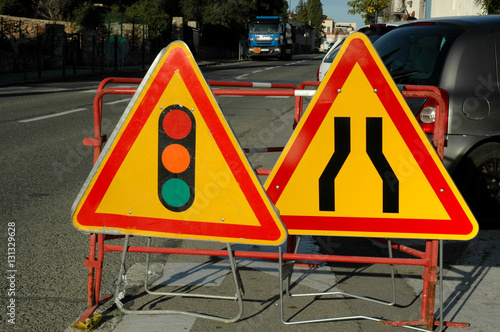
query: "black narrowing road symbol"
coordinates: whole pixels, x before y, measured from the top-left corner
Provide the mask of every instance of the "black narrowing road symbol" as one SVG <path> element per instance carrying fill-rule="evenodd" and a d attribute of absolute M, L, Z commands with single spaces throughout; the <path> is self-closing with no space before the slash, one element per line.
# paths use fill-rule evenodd
<path fill-rule="evenodd" d="M 334 135 L 335 151 L 323 172 L 319 180 L 319 197 L 320 211 L 335 211 L 335 179 L 351 151 L 350 142 L 351 142 L 350 119 L 349 117 L 334 117 Z"/>
<path fill-rule="evenodd" d="M 366 152 L 380 176 L 383 183 L 382 193 L 383 197 L 383 213 L 399 213 L 399 181 L 389 164 L 382 151 L 382 118 L 367 117 L 366 121 Z M 319 206 L 320 211 L 335 211 L 335 179 L 350 153 L 351 132 L 350 129 L 350 118 L 346 117 L 335 117 L 334 122 L 334 129 L 335 151 L 319 179 Z"/>
<path fill-rule="evenodd" d="M 382 151 L 382 118 L 374 118 L 368 117 L 366 120 L 366 151 L 376 169 L 383 181 L 383 213 L 399 213 L 399 181 L 389 164 Z"/>

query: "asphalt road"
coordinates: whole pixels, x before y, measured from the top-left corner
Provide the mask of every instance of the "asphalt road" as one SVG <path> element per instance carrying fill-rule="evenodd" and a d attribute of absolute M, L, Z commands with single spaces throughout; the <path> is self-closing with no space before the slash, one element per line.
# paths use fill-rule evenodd
<path fill-rule="evenodd" d="M 71 222 L 71 207 L 92 167 L 92 149 L 82 145 L 82 138 L 93 137 L 92 101 L 101 77 L 69 81 L 13 86 L 0 89 L 1 182 L 0 205 L 3 227 L 2 248 L 7 248 L 7 243 L 15 242 L 15 254 L 3 264 L 0 299 L 4 308 L 15 302 L 15 325 L 2 318 L 0 322 L 0 331 L 65 331 L 86 309 L 87 268 L 83 264 L 88 252 L 88 236 L 75 229 Z M 184 331 L 187 323 L 191 331 L 301 330 L 382 331 L 403 329 L 383 327 L 376 323 L 355 321 L 288 326 L 280 323 L 276 272 L 267 265 L 238 260 L 246 289 L 244 318 L 234 325 L 199 319 L 191 321 L 182 315 L 179 325 Z M 292 131 L 294 98 L 222 97 L 216 99 L 241 145 L 245 147 L 280 146 L 285 144 Z M 407 320 L 420 318 L 419 287 L 421 268 L 398 267 L 397 271 L 406 278 L 397 277 L 398 301 L 396 308 L 372 306 L 360 301 L 333 301 L 316 298 L 300 298 L 295 302 L 287 302 L 286 309 L 289 318 L 308 318 L 355 314 L 386 317 Z M 447 313 L 458 319 L 465 310 L 460 297 L 474 300 L 474 296 L 459 289 L 469 289 L 478 280 L 491 280 L 485 276 L 498 266 L 498 255 L 487 244 L 495 238 L 483 233 L 481 239 L 470 243 L 452 240 L 446 247 L 445 262 L 449 273 L 454 276 L 447 300 Z M 290 61 L 255 61 L 203 67 L 202 72 L 207 80 L 299 83 L 314 80 L 319 60 L 308 56 L 299 56 Z M 318 284 L 330 288 L 340 282 L 343 291 L 390 300 L 388 266 L 338 264 L 334 267 L 324 264 L 318 270 L 325 279 L 312 279 L 299 269 L 298 277 L 308 281 L 293 289 L 298 292 L 318 291 Z M 180 300 L 168 301 L 151 300 L 137 287 L 142 281 L 141 277 L 134 278 L 134 274 L 145 266 L 143 256 L 131 254 L 127 261 L 129 284 L 127 306 L 133 308 L 162 308 L 173 303 L 173 307 L 182 308 L 186 304 Z M 348 255 L 371 253 L 383 255 L 382 249 L 365 239 L 338 238 L 333 241 L 308 238 L 306 242 L 307 250 Z M 125 326 L 152 332 L 157 321 L 150 319 L 145 322 L 136 316 L 115 316 L 118 312 L 111 302 L 103 308 L 108 315 L 99 327 L 99 331 L 124 331 Z M 103 127 L 106 134 L 110 134 L 132 96 L 106 96 L 104 100 Z M 164 266 L 180 264 L 206 265 L 206 258 L 153 255 L 151 281 L 160 280 Z M 108 254 L 105 259 L 102 293 L 114 293 L 119 264 L 119 254 Z M 271 154 L 251 154 L 248 159 L 255 168 L 271 168 L 278 156 Z M 235 304 L 207 309 L 206 302 L 195 302 L 184 310 L 219 309 L 224 314 L 233 314 Z M 201 243 L 158 238 L 153 244 L 158 246 L 187 247 Z M 485 269 L 474 267 L 474 255 L 480 255 Z M 174 331 L 164 326 L 173 323 L 160 320 L 157 331 Z M 221 282 L 221 289 L 231 292 L 230 277 Z M 477 300 L 477 308 L 489 301 L 489 294 Z M 144 72 L 124 73 L 128 77 L 143 77 Z M 458 258 L 465 262 L 462 268 L 452 265 Z M 223 245 L 211 242 L 210 247 L 221 249 Z M 143 238 L 134 238 L 132 244 L 145 242 Z M 471 255 L 465 260 L 461 255 L 470 251 Z M 210 263 L 225 263 L 211 257 Z M 487 285 L 495 286 L 494 278 Z M 475 315 L 464 316 L 469 320 Z"/>
<path fill-rule="evenodd" d="M 1 319 L 0 330 L 37 331 L 62 331 L 81 315 L 86 305 L 86 268 L 83 264 L 88 252 L 88 237 L 75 229 L 70 220 L 71 207 L 92 167 L 92 148 L 83 146 L 82 138 L 93 137 L 93 121 L 92 104 L 96 89 L 102 77 L 84 79 L 24 85 L 16 85 L 0 89 L 1 179 L 2 186 L 0 206 L 4 230 L 1 236 L 4 250 L 13 232 L 8 228 L 15 228 L 15 260 L 10 268 L 5 261 L 5 271 L 15 271 L 15 290 L 0 295 L 3 301 L 15 300 L 15 325 Z M 256 98 L 249 102 L 236 98 L 222 98 L 220 103 L 243 146 L 261 146 L 273 138 L 277 130 L 286 135 L 291 132 L 291 119 L 287 116 L 285 124 L 283 116 L 292 110 L 294 100 Z M 207 80 L 233 80 L 283 81 L 297 83 L 307 80 L 314 80 L 319 60 L 310 60 L 308 56 L 284 63 L 276 60 L 238 63 L 204 68 L 204 74 Z M 103 131 L 109 135 L 132 96 L 106 96 L 104 100 Z M 109 260 L 104 271 L 116 271 L 117 261 Z M 122 73 L 123 76 L 143 78 L 144 72 Z M 0 289 L 9 290 L 10 281 L 2 277 Z M 109 274 L 105 273 L 105 281 L 112 285 L 115 272 Z M 278 123 L 273 126 L 270 119 Z"/>

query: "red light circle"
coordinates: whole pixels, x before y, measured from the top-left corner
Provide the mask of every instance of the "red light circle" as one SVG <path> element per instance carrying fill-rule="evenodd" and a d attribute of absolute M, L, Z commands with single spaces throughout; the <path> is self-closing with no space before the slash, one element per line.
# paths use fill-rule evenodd
<path fill-rule="evenodd" d="M 163 127 L 166 134 L 172 138 L 177 139 L 181 139 L 187 136 L 190 132 L 192 128 L 192 123 L 190 118 L 188 114 L 183 111 L 174 109 L 165 115 L 163 122 Z"/>

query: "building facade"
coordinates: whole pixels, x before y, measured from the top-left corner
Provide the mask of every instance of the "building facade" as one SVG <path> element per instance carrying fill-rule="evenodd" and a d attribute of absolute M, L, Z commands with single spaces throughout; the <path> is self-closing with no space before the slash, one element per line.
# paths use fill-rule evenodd
<path fill-rule="evenodd" d="M 389 7 L 380 13 L 378 18 L 377 23 L 401 21 L 406 20 L 411 17 L 418 19 L 452 16 L 485 15 L 486 14 L 481 7 L 481 0 L 393 0 Z M 352 31 L 356 31 L 357 28 L 355 23 L 338 23 L 333 20 L 335 19 L 327 18 L 323 21 L 323 36 L 320 51 L 326 51 L 330 45 L 333 45 L 340 36 L 348 34 Z"/>
<path fill-rule="evenodd" d="M 327 18 L 323 21 L 322 40 L 320 47 L 320 51 L 326 52 L 328 48 L 336 42 L 340 36 L 346 35 L 357 30 L 356 23 L 344 23 L 342 22 L 338 23 L 333 20 L 335 19 Z"/>
<path fill-rule="evenodd" d="M 439 17 L 454 16 L 483 15 L 485 14 L 481 7 L 481 1 L 463 0 L 393 0 L 388 10 L 383 17 L 379 17 L 379 22 L 392 21 L 403 20 L 410 16 L 418 19 Z"/>

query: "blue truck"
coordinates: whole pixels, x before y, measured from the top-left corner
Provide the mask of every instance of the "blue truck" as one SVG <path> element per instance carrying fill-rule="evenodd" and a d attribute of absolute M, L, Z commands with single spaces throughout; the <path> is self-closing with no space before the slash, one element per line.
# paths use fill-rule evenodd
<path fill-rule="evenodd" d="M 255 18 L 250 20 L 248 26 L 248 55 L 251 60 L 258 57 L 277 57 L 280 59 L 285 59 L 290 60 L 292 56 L 292 28 L 290 24 L 286 23 L 278 16 L 258 16 Z"/>

